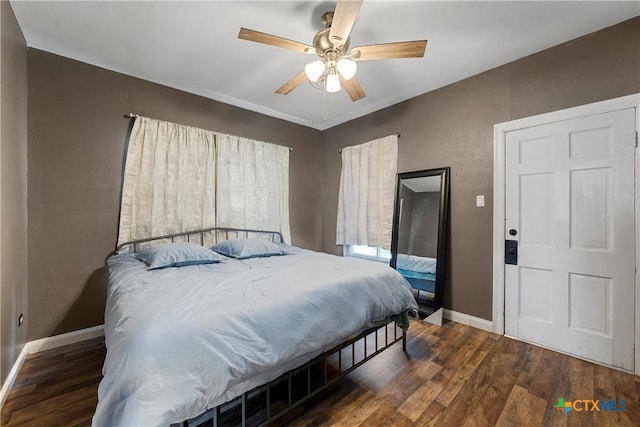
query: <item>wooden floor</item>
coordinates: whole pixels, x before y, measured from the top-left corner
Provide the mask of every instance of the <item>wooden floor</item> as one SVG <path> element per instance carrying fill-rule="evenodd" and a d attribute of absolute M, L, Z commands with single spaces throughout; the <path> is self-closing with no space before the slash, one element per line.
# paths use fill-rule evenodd
<path fill-rule="evenodd" d="M 420 426 L 424 425 L 457 426 L 640 426 L 640 378 L 456 323 L 448 322 L 442 328 L 412 320 L 406 354 L 398 344 L 382 353 L 286 417 L 275 422 L 273 426 L 343 426 Z M 103 339 L 95 339 L 29 356 L 1 412 L 1 426 L 89 426 L 97 400 L 96 394 L 105 353 Z M 567 401 L 587 400 L 624 401 L 626 411 L 571 411 L 566 415 L 553 408 L 560 397 Z"/>

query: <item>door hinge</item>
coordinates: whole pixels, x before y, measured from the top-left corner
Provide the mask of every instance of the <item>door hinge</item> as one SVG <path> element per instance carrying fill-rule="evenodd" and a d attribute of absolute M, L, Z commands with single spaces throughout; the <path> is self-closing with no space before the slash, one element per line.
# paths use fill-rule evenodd
<path fill-rule="evenodd" d="M 638 141 L 639 137 L 638 136 L 639 132 L 637 130 L 635 133 L 635 147 L 638 148 Z"/>

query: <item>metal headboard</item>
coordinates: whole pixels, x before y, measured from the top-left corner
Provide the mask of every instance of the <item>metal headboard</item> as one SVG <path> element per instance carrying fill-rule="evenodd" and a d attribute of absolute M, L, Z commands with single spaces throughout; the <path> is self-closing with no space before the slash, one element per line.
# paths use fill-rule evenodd
<path fill-rule="evenodd" d="M 175 241 L 197 243 L 205 247 L 205 237 L 209 237 L 212 245 L 220 241 L 236 238 L 247 238 L 252 237 L 269 238 L 273 242 L 284 242 L 282 234 L 277 231 L 272 231 L 245 229 L 222 227 L 213 227 L 209 228 L 182 232 L 140 239 L 125 242 L 117 246 L 115 250 L 116 254 L 122 252 L 137 252 L 142 244 L 151 244 L 155 242 L 159 243 L 176 242 Z"/>

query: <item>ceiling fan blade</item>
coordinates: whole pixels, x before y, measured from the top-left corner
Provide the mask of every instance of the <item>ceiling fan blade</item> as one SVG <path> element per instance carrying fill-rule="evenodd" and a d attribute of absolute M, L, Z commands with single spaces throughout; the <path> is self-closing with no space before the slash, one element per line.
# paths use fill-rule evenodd
<path fill-rule="evenodd" d="M 348 80 L 346 80 L 339 75 L 341 85 L 345 90 L 353 102 L 365 97 L 366 95 L 363 90 L 356 78 L 354 77 Z"/>
<path fill-rule="evenodd" d="M 304 82 L 307 78 L 305 72 L 303 70 L 285 83 L 279 88 L 274 92 L 282 95 L 286 95 L 288 94 Z"/>
<path fill-rule="evenodd" d="M 362 46 L 353 48 L 350 53 L 351 58 L 356 61 L 361 61 L 385 59 L 400 58 L 419 58 L 424 56 L 427 40 L 418 40 L 416 41 L 399 42 Z"/>
<path fill-rule="evenodd" d="M 316 54 L 316 49 L 312 46 L 302 43 L 277 36 L 245 28 L 241 28 L 237 38 L 287 49 L 307 54 Z"/>
<path fill-rule="evenodd" d="M 334 14 L 329 35 L 329 39 L 334 45 L 339 46 L 343 45 L 347 40 L 354 24 L 358 13 L 362 4 L 363 0 L 338 0 Z"/>

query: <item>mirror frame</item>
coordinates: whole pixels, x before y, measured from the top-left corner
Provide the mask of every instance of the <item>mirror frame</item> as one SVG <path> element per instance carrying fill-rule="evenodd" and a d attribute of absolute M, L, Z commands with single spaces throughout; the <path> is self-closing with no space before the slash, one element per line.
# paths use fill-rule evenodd
<path fill-rule="evenodd" d="M 396 269 L 400 215 L 400 204 L 399 197 L 403 180 L 408 179 L 424 177 L 437 176 L 441 177 L 438 233 L 435 289 L 434 306 L 434 312 L 443 307 L 443 296 L 446 252 L 448 241 L 449 203 L 450 181 L 450 167 L 439 168 L 410 172 L 398 173 L 396 187 L 392 233 L 390 267 Z"/>

